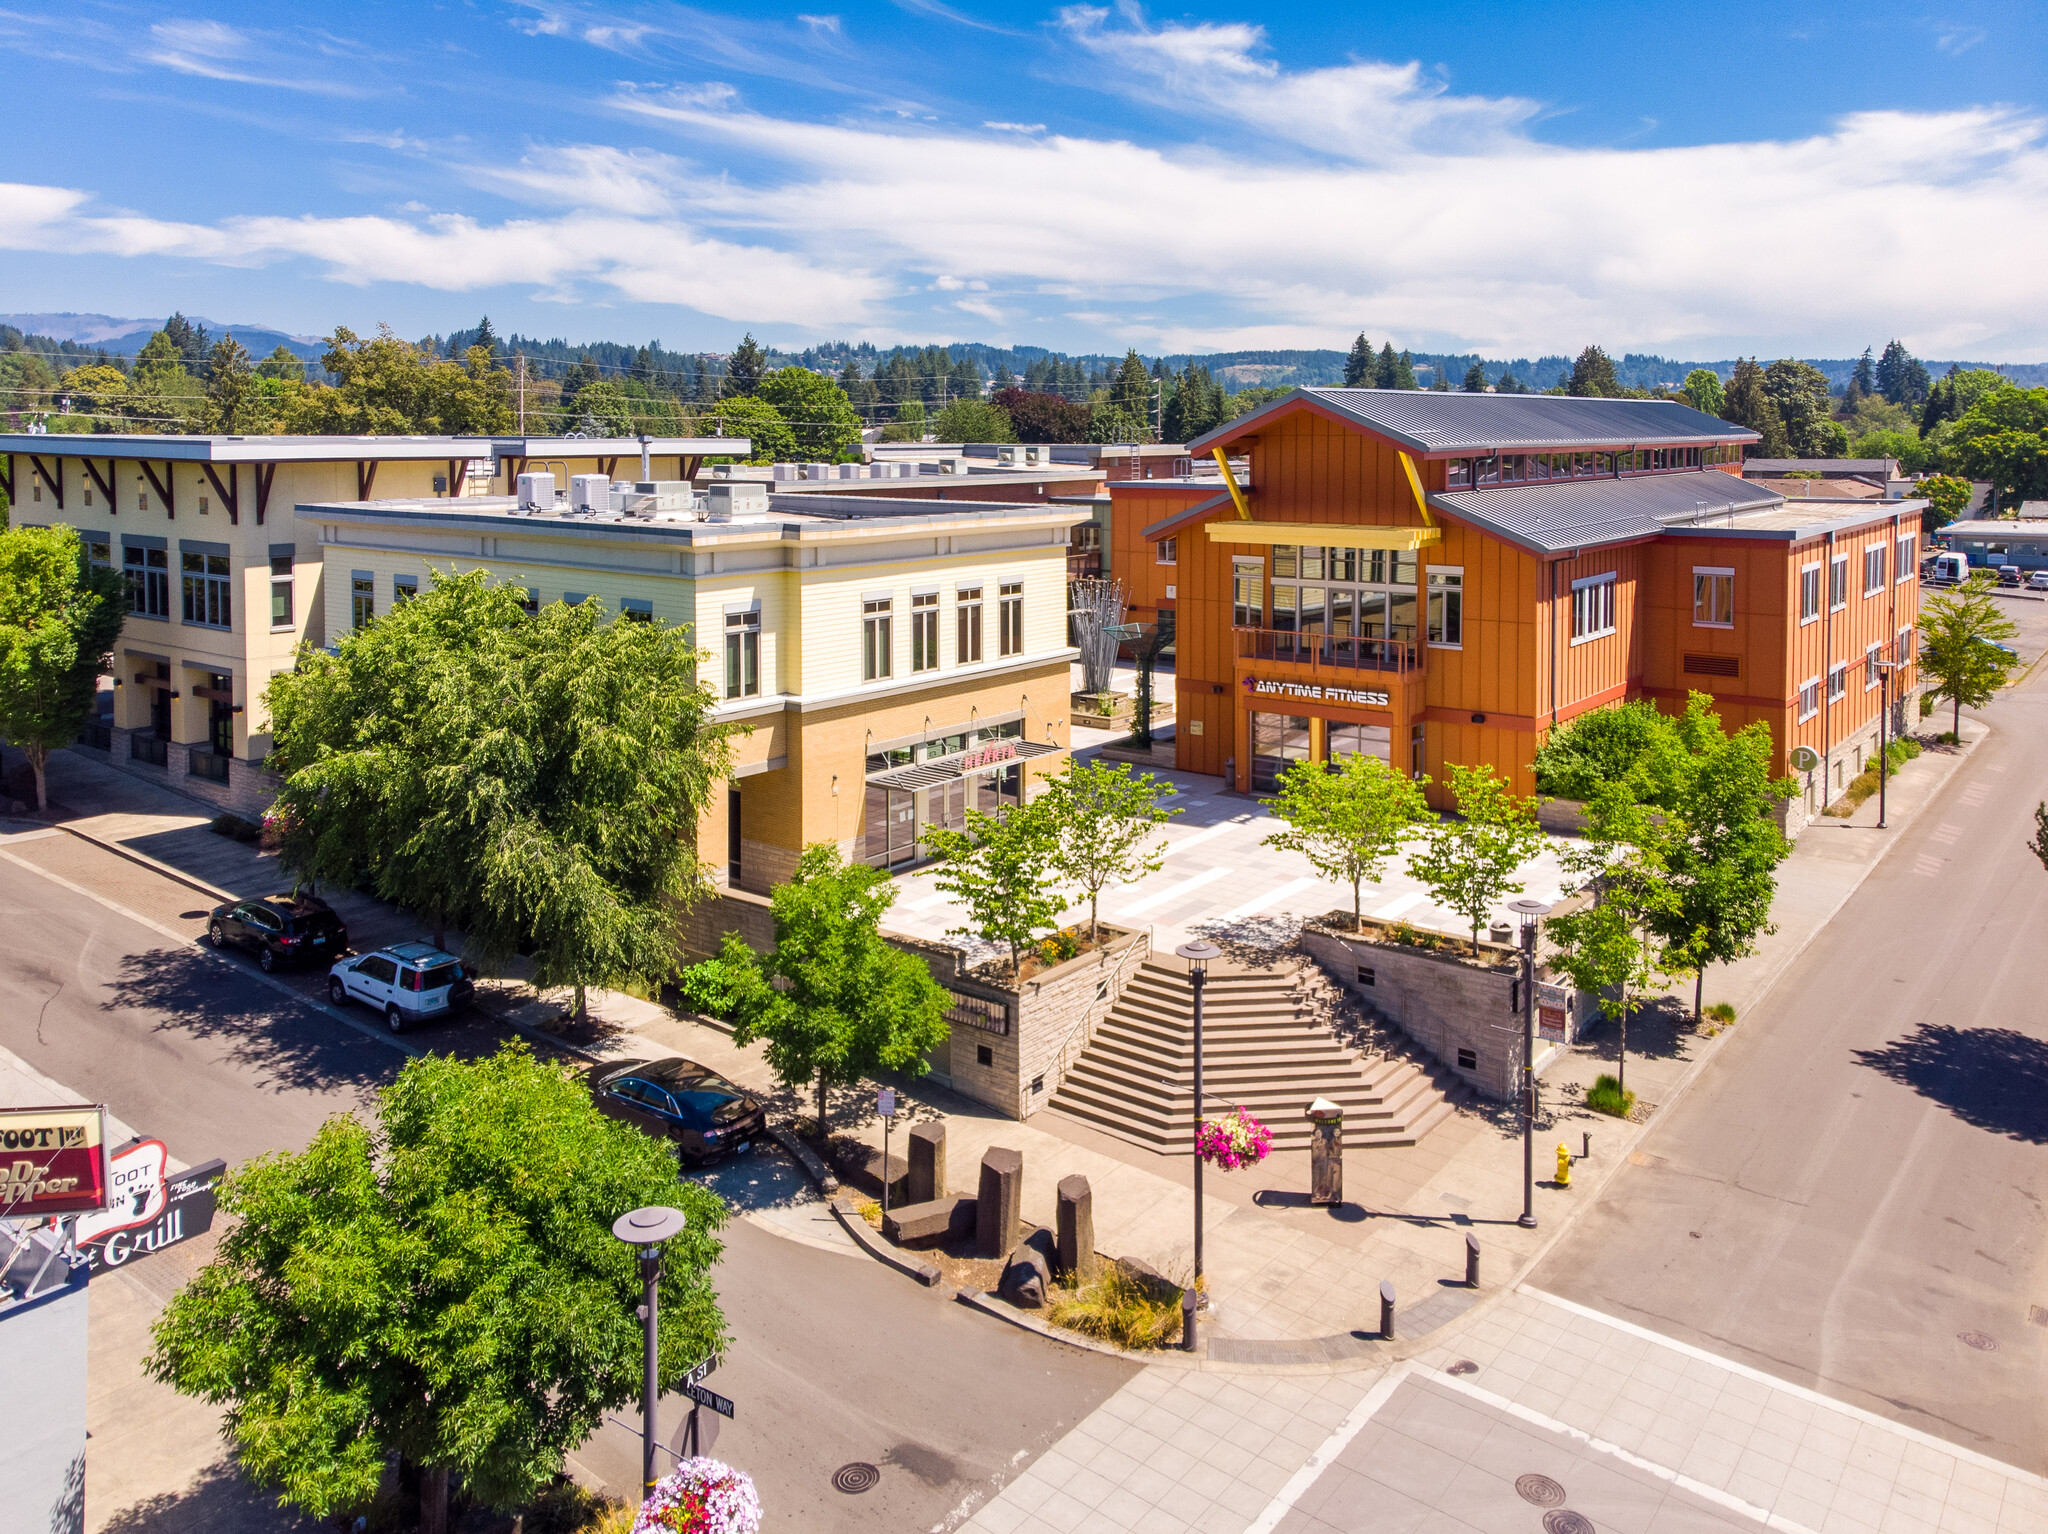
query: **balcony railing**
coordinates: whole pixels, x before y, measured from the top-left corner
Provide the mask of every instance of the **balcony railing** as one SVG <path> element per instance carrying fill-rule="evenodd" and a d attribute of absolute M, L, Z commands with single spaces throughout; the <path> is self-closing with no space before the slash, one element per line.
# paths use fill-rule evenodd
<path fill-rule="evenodd" d="M 1234 629 L 1238 659 L 1263 660 L 1347 672 L 1409 672 L 1417 666 L 1417 648 L 1411 640 L 1342 636 L 1317 631 L 1301 632 L 1241 627 Z"/>
<path fill-rule="evenodd" d="M 159 766 L 168 766 L 168 742 L 154 736 L 137 733 L 129 737 L 131 759 Z"/>
<path fill-rule="evenodd" d="M 112 729 L 106 724 L 95 722 L 88 722 L 82 726 L 77 744 L 110 751 L 112 743 Z"/>
<path fill-rule="evenodd" d="M 190 776 L 195 776 L 219 783 L 228 783 L 230 758 L 203 748 L 191 748 L 188 753 L 188 772 Z"/>

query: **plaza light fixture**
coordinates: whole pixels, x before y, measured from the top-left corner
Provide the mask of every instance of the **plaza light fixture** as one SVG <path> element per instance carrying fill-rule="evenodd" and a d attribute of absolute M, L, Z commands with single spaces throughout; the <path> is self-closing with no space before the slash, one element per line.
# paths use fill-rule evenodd
<path fill-rule="evenodd" d="M 1199 1136 L 1203 1118 L 1203 999 L 1207 964 L 1221 956 L 1221 950 L 1211 943 L 1196 939 L 1176 949 L 1176 954 L 1187 962 L 1193 997 L 1193 1128 L 1196 1139 L 1193 1172 L 1194 1215 L 1193 1234 L 1193 1279 L 1190 1287 L 1197 1292 L 1197 1305 L 1201 1303 L 1199 1288 L 1203 1273 L 1203 1162 L 1199 1150 Z M 1189 1341 L 1192 1347 L 1192 1325 Z"/>
<path fill-rule="evenodd" d="M 657 1441 L 658 1359 L 658 1289 L 662 1244 L 686 1228 L 684 1212 L 665 1206 L 648 1206 L 629 1211 L 614 1222 L 612 1232 L 617 1239 L 638 1248 L 644 1300 L 638 1311 L 644 1327 L 642 1498 L 652 1495 L 656 1483 L 655 1450 Z"/>
<path fill-rule="evenodd" d="M 1535 1034 L 1535 952 L 1539 920 L 1552 908 L 1548 903 L 1525 897 L 1508 903 L 1508 908 L 1520 918 L 1521 997 L 1523 1016 L 1523 1046 L 1521 1106 L 1524 1159 L 1524 1207 L 1517 1224 L 1533 1229 L 1537 1223 L 1533 1207 L 1533 1136 L 1536 1092 L 1533 1065 Z"/>

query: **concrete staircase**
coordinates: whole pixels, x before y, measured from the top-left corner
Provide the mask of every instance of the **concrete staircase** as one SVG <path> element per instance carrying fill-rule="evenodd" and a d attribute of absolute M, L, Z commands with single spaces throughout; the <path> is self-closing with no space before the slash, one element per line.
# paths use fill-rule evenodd
<path fill-rule="evenodd" d="M 1331 1031 L 1347 1008 L 1342 994 L 1311 966 L 1306 969 L 1209 974 L 1204 993 L 1204 1111 L 1211 1117 L 1240 1105 L 1271 1129 L 1276 1149 L 1305 1149 L 1310 1137 L 1303 1111 L 1318 1096 L 1343 1105 L 1347 1148 L 1412 1146 L 1452 1113 L 1465 1088 L 1454 1082 L 1441 1087 L 1422 1065 L 1396 1057 L 1368 1058 Z M 1048 1106 L 1099 1129 L 1164 1153 L 1191 1152 L 1193 1096 L 1192 990 L 1185 972 L 1154 962 L 1143 964 L 1059 1085 Z"/>

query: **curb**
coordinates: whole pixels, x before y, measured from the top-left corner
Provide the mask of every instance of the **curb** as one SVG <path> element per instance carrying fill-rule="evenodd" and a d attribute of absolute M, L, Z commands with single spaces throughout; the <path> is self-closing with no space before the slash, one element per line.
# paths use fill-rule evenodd
<path fill-rule="evenodd" d="M 890 1247 L 879 1238 L 856 1210 L 850 1197 L 843 1194 L 836 1194 L 829 1200 L 834 1213 L 853 1240 L 878 1261 L 914 1279 L 927 1288 L 937 1288 L 942 1280 L 942 1273 L 935 1265 L 903 1254 Z"/>
<path fill-rule="evenodd" d="M 830 1197 L 839 1194 L 840 1184 L 820 1158 L 790 1130 L 771 1125 L 767 1132 L 804 1170 L 824 1194 Z"/>
<path fill-rule="evenodd" d="M 1199 1367 L 1200 1360 L 1176 1349 L 1129 1351 L 1050 1324 L 1025 1314 L 978 1290 L 963 1287 L 954 1291 L 956 1301 L 1055 1343 L 1140 1364 L 1175 1364 L 1188 1368 Z"/>
<path fill-rule="evenodd" d="M 231 902 L 239 897 L 178 870 L 160 861 L 116 843 L 60 822 L 45 822 L 54 828 L 193 890 L 223 903 Z"/>

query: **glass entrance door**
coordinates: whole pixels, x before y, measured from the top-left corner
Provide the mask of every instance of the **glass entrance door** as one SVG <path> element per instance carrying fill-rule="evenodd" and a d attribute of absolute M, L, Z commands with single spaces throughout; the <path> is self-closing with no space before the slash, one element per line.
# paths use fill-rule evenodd
<path fill-rule="evenodd" d="M 1279 776 L 1295 762 L 1310 759 L 1310 722 L 1308 717 L 1254 712 L 1251 717 L 1252 781 L 1253 791 L 1270 792 L 1277 790 Z"/>

